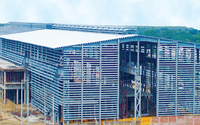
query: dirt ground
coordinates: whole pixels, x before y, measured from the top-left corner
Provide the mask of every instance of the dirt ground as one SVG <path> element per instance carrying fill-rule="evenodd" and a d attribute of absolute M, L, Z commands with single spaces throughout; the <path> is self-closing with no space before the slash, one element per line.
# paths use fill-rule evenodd
<path fill-rule="evenodd" d="M 16 112 L 20 112 L 21 110 L 21 105 L 19 105 L 21 104 L 17 105 L 12 102 L 8 100 L 6 105 L 5 106 L 1 100 L 0 101 L 0 125 L 21 125 L 21 120 L 18 119 L 13 115 L 10 113 Z M 40 123 L 29 123 L 29 125 L 44 125 L 44 123 L 41 119 L 39 122 Z M 26 112 L 27 105 L 24 105 L 23 107 L 23 111 Z M 23 125 L 27 125 L 27 121 L 25 118 L 23 121 Z M 36 110 L 30 107 L 29 110 L 30 108 L 30 112 L 34 110 Z M 40 114 L 36 114 L 39 116 L 40 118 Z"/>

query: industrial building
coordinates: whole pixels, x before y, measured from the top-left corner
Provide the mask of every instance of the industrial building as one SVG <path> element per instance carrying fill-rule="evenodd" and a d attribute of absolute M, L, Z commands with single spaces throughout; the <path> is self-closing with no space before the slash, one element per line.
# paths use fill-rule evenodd
<path fill-rule="evenodd" d="M 55 100 L 55 114 L 58 120 L 62 117 L 64 121 L 76 120 L 93 119 L 117 119 L 120 117 L 139 116 L 149 113 L 149 101 L 156 106 L 156 116 L 174 116 L 188 114 L 200 114 L 200 96 L 200 81 L 199 77 L 200 73 L 199 52 L 200 45 L 198 44 L 173 40 L 144 36 L 136 34 L 136 28 L 128 27 L 106 26 L 90 26 L 76 25 L 54 24 L 20 23 L 9 23 L 9 27 L 13 30 L 18 30 L 10 33 L 0 34 L 0 53 L 1 59 L 6 60 L 18 66 L 26 67 L 26 73 L 25 83 L 31 85 L 31 105 L 37 108 L 39 111 L 44 112 L 44 96 L 47 96 L 47 110 L 46 114 L 52 115 L 52 94 L 54 94 Z M 24 28 L 27 30 L 22 30 Z"/>

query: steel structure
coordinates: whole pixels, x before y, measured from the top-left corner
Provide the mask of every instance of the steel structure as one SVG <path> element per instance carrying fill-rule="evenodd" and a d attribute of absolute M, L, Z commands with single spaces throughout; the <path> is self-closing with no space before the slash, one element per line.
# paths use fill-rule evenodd
<path fill-rule="evenodd" d="M 136 105 L 138 113 L 134 116 L 141 117 L 141 110 L 145 109 L 142 99 L 151 100 L 156 106 L 156 116 L 193 114 L 199 114 L 200 99 L 199 95 L 200 89 L 200 83 L 199 76 L 200 72 L 199 55 L 199 44 L 164 39 L 137 35 L 130 35 L 126 36 L 122 35 L 117 38 L 108 39 L 86 43 L 85 41 L 79 44 L 62 46 L 55 48 L 25 42 L 18 40 L 13 40 L 8 37 L 0 36 L 0 52 L 1 58 L 8 60 L 16 64 L 27 66 L 31 83 L 31 104 L 43 112 L 44 108 L 44 103 L 42 99 L 45 95 L 49 95 L 54 94 L 55 106 L 55 111 L 56 117 L 62 117 L 64 121 L 75 120 L 94 119 L 113 119 L 118 118 L 120 112 L 119 103 L 123 101 L 121 97 L 128 98 L 121 95 L 119 86 L 119 82 L 136 93 L 133 97 L 137 97 Z M 32 28 L 36 25 L 39 28 L 63 29 L 64 26 L 73 28 L 63 30 L 73 30 L 81 32 L 93 32 L 90 37 L 98 32 L 105 33 L 96 27 L 64 25 L 48 24 L 35 25 L 23 24 L 27 27 Z M 52 112 L 52 97 L 48 96 L 46 103 L 48 112 Z M 107 34 L 124 34 L 111 31 Z M 141 76 L 141 84 L 132 82 L 133 81 L 139 81 Z"/>
<path fill-rule="evenodd" d="M 45 29 L 51 29 L 66 30 L 75 31 L 92 32 L 100 33 L 115 34 L 121 34 L 125 35 L 128 34 L 133 34 L 137 33 L 137 28 L 135 27 L 119 26 L 111 26 L 107 25 L 103 26 L 99 25 L 76 25 L 62 24 L 48 23 L 50 24 L 42 23 L 30 23 L 14 22 L 9 22 L 11 23 L 7 23 L 11 26 L 15 26 L 29 28 L 33 28 L 38 29 L 36 28 Z"/>
<path fill-rule="evenodd" d="M 119 115 L 119 104 L 118 106 L 119 98 L 119 43 L 120 39 L 124 39 L 123 37 L 119 39 L 110 39 L 102 41 L 63 47 L 55 48 L 51 48 L 10 39 L 1 36 L 0 42 L 1 58 L 5 59 L 18 65 L 22 65 L 27 68 L 31 85 L 31 102 L 32 106 L 36 107 L 39 111 L 44 112 L 44 109 L 46 109 L 45 113 L 52 117 L 52 97 L 48 96 L 44 104 L 44 96 L 54 94 L 55 106 L 54 110 L 56 118 L 63 118 L 64 121 L 75 120 L 81 120 L 82 123 L 84 119 L 97 119 L 101 122 L 101 119 L 117 119 Z"/>
<path fill-rule="evenodd" d="M 119 86 L 118 81 L 119 76 L 118 69 L 118 40 L 114 41 L 98 42 L 98 43 L 82 45 L 71 47 L 64 47 L 58 50 L 45 47 L 38 46 L 6 39 L 1 39 L 1 57 L 22 66 L 23 61 L 26 56 L 29 58 L 28 67 L 27 67 L 30 72 L 31 86 L 31 101 L 32 105 L 38 109 L 43 112 L 44 108 L 44 103 L 42 99 L 44 95 L 48 95 L 53 93 L 55 96 L 55 110 L 57 111 L 57 115 L 61 115 L 61 111 L 63 116 L 62 116 L 64 120 L 72 120 L 95 119 L 117 118 L 118 114 L 118 95 Z M 51 97 L 47 97 L 46 102 L 47 108 L 47 112 L 51 112 L 52 106 L 52 101 Z"/>
<path fill-rule="evenodd" d="M 137 58 L 139 58 L 141 73 L 141 92 L 148 92 L 152 94 L 152 102 L 156 104 L 156 116 L 162 116 L 192 114 L 199 114 L 199 102 L 200 104 L 199 95 L 199 48 L 199 44 L 170 40 L 150 37 L 144 36 L 137 36 L 132 39 L 131 42 L 126 42 L 121 44 L 120 53 L 120 76 L 122 80 L 129 81 L 125 84 L 129 84 L 130 87 L 134 87 L 130 81 L 131 80 L 135 80 L 137 75 L 135 66 L 137 66 Z M 137 55 L 137 41 L 140 41 L 140 46 L 139 55 Z"/>

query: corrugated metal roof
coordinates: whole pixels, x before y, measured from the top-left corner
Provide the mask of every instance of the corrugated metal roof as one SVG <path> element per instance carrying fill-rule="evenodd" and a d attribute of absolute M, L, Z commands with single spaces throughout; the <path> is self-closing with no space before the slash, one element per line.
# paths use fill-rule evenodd
<path fill-rule="evenodd" d="M 128 35 L 110 34 L 99 33 L 85 32 L 76 31 L 58 30 L 50 30 L 44 29 L 46 30 L 40 30 L 28 32 L 20 33 L 5 35 L 0 36 L 2 38 L 14 40 L 29 43 L 44 46 L 52 48 L 55 48 L 65 46 L 69 46 L 74 45 L 87 43 L 101 41 L 120 38 L 134 36 L 136 35 Z"/>

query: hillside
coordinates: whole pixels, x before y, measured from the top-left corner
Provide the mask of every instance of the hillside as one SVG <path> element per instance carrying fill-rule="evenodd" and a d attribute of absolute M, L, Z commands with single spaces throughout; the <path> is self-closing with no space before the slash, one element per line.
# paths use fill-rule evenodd
<path fill-rule="evenodd" d="M 142 35 L 158 37 L 163 38 L 178 40 L 182 41 L 186 41 L 200 43 L 200 30 L 199 30 L 192 28 L 185 27 L 173 26 L 162 26 L 164 27 L 160 26 L 156 27 L 150 26 L 137 26 L 138 30 L 138 34 Z"/>

